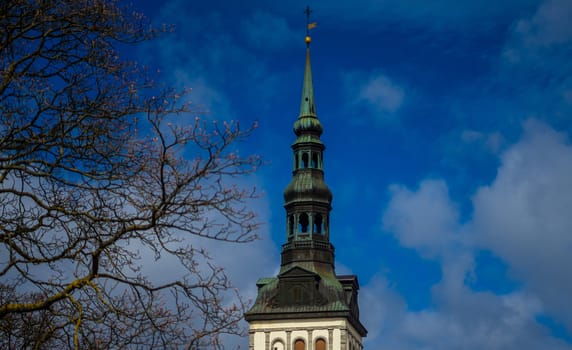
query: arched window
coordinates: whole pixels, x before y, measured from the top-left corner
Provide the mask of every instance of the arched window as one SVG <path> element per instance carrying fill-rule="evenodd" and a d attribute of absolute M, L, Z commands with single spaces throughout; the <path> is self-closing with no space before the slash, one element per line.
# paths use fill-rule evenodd
<path fill-rule="evenodd" d="M 314 222 L 314 233 L 318 234 L 322 234 L 323 221 L 322 216 L 322 215 L 318 213 L 319 214 L 315 214 L 313 222 Z"/>
<path fill-rule="evenodd" d="M 302 213 L 299 217 L 299 232 L 302 233 L 306 233 L 308 232 L 309 220 L 308 216 L 306 213 Z"/>
<path fill-rule="evenodd" d="M 288 220 L 288 234 L 289 236 L 293 234 L 294 228 L 294 215 L 289 215 Z"/>
<path fill-rule="evenodd" d="M 300 339 L 299 339 L 295 341 L 294 346 L 294 350 L 306 350 L 305 344 L 304 340 Z"/>
<path fill-rule="evenodd" d="M 315 151 L 313 154 L 312 152 L 312 156 L 311 167 L 314 168 L 318 168 L 318 155 Z"/>
<path fill-rule="evenodd" d="M 294 165 L 296 171 L 299 167 L 299 153 L 297 152 L 295 152 L 294 157 L 295 164 Z"/>
<path fill-rule="evenodd" d="M 326 343 L 324 339 L 317 339 L 315 345 L 315 350 L 326 350 Z"/>
<path fill-rule="evenodd" d="M 306 153 L 305 151 L 302 155 L 302 167 L 304 168 L 308 168 L 309 158 L 307 151 Z"/>

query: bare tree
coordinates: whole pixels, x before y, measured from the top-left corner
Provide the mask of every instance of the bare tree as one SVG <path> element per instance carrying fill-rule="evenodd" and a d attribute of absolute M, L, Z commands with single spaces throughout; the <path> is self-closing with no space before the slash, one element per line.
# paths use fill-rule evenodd
<path fill-rule="evenodd" d="M 0 346 L 5 349 L 214 348 L 220 347 L 219 334 L 243 332 L 238 323 L 245 309 L 240 298 L 223 299 L 233 291 L 223 270 L 215 266 L 200 244 L 201 238 L 244 243 L 255 238 L 256 221 L 247 203 L 256 193 L 235 184 L 236 178 L 254 171 L 260 160 L 255 156 L 241 157 L 233 144 L 249 135 L 253 128 L 241 130 L 238 123 L 218 123 L 193 117 L 185 95 L 157 88 L 136 63 L 120 58 L 123 49 L 154 37 L 157 33 L 143 17 L 115 0 L 6 0 L 0 3 Z M 169 271 L 150 274 L 150 266 L 166 259 Z"/>

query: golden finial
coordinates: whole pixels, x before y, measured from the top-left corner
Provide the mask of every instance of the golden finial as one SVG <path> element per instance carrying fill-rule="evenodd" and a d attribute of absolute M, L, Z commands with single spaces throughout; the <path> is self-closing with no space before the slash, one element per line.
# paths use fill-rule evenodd
<path fill-rule="evenodd" d="M 310 22 L 310 15 L 312 12 L 312 11 L 309 6 L 307 6 L 304 12 L 305 12 L 307 21 L 306 34 L 305 41 L 308 47 L 309 47 L 310 43 L 311 43 L 310 30 L 316 27 L 318 23 L 314 22 Z"/>

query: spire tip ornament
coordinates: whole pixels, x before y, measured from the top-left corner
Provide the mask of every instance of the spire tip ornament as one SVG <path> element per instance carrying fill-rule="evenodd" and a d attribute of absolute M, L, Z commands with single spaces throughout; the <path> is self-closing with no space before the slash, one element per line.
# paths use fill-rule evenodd
<path fill-rule="evenodd" d="M 310 15 L 312 11 L 309 6 L 307 6 L 304 12 L 306 15 L 307 22 L 306 25 L 306 34 L 305 41 L 308 48 L 311 42 L 310 30 L 315 28 L 317 26 L 317 22 L 310 22 Z"/>

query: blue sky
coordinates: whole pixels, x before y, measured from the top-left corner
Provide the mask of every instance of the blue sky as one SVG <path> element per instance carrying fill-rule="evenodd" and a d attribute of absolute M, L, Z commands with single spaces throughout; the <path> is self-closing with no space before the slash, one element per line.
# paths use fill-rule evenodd
<path fill-rule="evenodd" d="M 334 194 L 331 223 L 338 273 L 357 273 L 361 286 L 361 319 L 370 332 L 365 342 L 366 349 L 572 349 L 572 274 L 572 143 L 572 0 L 455 1 L 451 0 L 360 0 L 352 1 L 308 1 L 318 26 L 312 33 L 312 64 L 317 112 L 324 127 L 326 181 Z M 291 178 L 293 124 L 298 114 L 304 65 L 305 2 L 167 0 L 138 2 L 136 6 L 156 24 L 174 23 L 175 31 L 131 53 L 141 62 L 161 70 L 160 79 L 180 87 L 192 88 L 191 98 L 197 111 L 212 119 L 236 119 L 244 123 L 259 122 L 258 132 L 240 146 L 242 153 L 259 153 L 268 162 L 254 177 L 238 180 L 262 190 L 266 195 L 253 205 L 263 224 L 260 241 L 238 247 L 206 243 L 246 297 L 255 298 L 255 279 L 277 274 L 280 246 L 285 240 L 285 216 L 282 193 Z M 229 344 L 246 347 L 246 339 L 229 339 Z"/>

